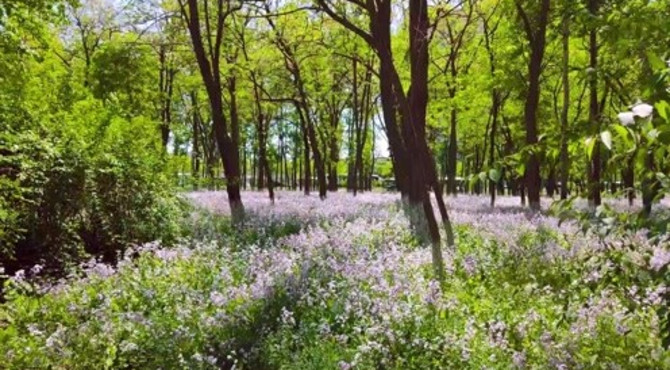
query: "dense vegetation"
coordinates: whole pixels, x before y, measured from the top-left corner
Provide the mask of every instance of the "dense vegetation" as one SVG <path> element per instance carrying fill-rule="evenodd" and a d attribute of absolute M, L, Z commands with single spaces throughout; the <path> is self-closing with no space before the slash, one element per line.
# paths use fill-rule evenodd
<path fill-rule="evenodd" d="M 152 243 L 129 251 L 116 267 L 89 262 L 81 275 L 50 285 L 35 285 L 21 276 L 13 277 L 3 313 L 11 324 L 0 330 L 0 350 L 9 368 L 238 368 L 254 369 L 271 368 L 321 369 L 429 368 L 668 368 L 670 355 L 663 345 L 668 261 L 667 239 L 649 241 L 644 234 L 624 233 L 602 238 L 593 233 L 581 234 L 574 225 L 558 225 L 556 219 L 528 214 L 509 197 L 499 199 L 505 210 L 489 210 L 486 199 L 462 195 L 452 211 L 458 247 L 445 254 L 446 280 L 441 287 L 430 270 L 431 251 L 420 246 L 408 229 L 408 219 L 398 210 L 398 195 L 369 193 L 356 198 L 338 192 L 325 201 L 295 193 L 279 192 L 275 206 L 269 204 L 262 193 L 243 193 L 249 215 L 246 227 L 234 232 L 226 215 L 200 215 L 191 241 L 169 249 Z M 199 205 L 215 210 L 222 197 L 222 193 L 197 193 L 190 195 Z"/>
<path fill-rule="evenodd" d="M 670 189 L 670 5 L 664 0 L 411 0 L 251 0 L 0 0 L 0 281 L 0 367 L 17 368 L 525 368 L 670 368 L 667 278 L 669 213 L 665 196 Z"/>

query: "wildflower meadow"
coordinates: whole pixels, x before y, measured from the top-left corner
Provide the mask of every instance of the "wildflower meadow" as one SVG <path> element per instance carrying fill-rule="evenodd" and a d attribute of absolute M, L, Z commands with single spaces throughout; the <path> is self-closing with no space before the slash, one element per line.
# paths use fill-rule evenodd
<path fill-rule="evenodd" d="M 114 267 L 92 260 L 80 266 L 80 272 L 57 281 L 41 280 L 39 265 L 10 277 L 0 313 L 0 350 L 5 368 L 74 368 L 307 369 L 582 368 L 666 368 L 670 360 L 666 346 L 667 271 L 670 251 L 667 238 L 648 238 L 644 232 L 607 236 L 581 231 L 574 222 L 559 223 L 555 217 L 531 213 L 516 205 L 517 199 L 502 198 L 497 210 L 490 210 L 486 199 L 463 194 L 450 202 L 458 247 L 445 251 L 446 280 L 441 284 L 433 278 L 430 250 L 418 244 L 399 205 L 399 196 L 389 193 L 335 194 L 324 201 L 290 192 L 278 192 L 274 206 L 262 192 L 244 193 L 249 217 L 245 224 L 234 226 L 229 222 L 222 192 L 197 192 L 186 195 L 196 206 L 190 218 L 194 232 L 171 248 L 152 242 L 127 250 Z"/>

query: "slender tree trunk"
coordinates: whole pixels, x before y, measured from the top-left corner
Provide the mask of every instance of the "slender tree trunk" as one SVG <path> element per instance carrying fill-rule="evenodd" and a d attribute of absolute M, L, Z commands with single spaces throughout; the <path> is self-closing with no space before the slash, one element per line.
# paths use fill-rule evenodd
<path fill-rule="evenodd" d="M 347 157 L 347 191 L 354 192 L 354 163 L 356 160 L 356 147 L 355 143 L 356 131 L 354 121 L 356 120 L 353 118 L 349 119 L 348 130 Z M 351 109 L 353 117 L 357 115 L 356 110 L 356 105 L 354 104 Z M 353 84 L 353 96 L 356 96 L 357 92 L 356 91 L 357 87 L 356 84 Z"/>
<path fill-rule="evenodd" d="M 399 95 L 403 91 L 394 91 L 394 75 L 395 71 L 391 47 L 391 35 L 390 31 L 391 17 L 390 3 L 386 1 L 370 19 L 370 26 L 374 43 L 373 47 L 377 53 L 380 64 L 379 69 L 380 93 L 385 127 L 389 143 L 390 154 L 393 160 L 393 168 L 396 186 L 404 199 L 408 196 L 409 180 L 409 170 L 407 166 L 409 153 L 407 153 L 406 144 L 400 132 L 396 107 L 399 103 Z"/>
<path fill-rule="evenodd" d="M 493 169 L 495 165 L 495 144 L 496 134 L 498 122 L 498 117 L 500 102 L 499 94 L 497 88 L 494 88 L 492 94 L 492 122 L 490 136 L 489 164 L 489 168 Z M 489 188 L 490 198 L 490 203 L 491 207 L 495 207 L 496 193 L 496 183 L 492 180 L 490 180 Z"/>
<path fill-rule="evenodd" d="M 161 122 L 160 127 L 162 143 L 164 148 L 167 148 L 170 133 L 172 117 L 172 103 L 174 80 L 176 70 L 169 65 L 166 54 L 165 46 L 161 44 L 159 51 L 159 61 L 160 65 L 159 70 L 159 80 L 160 98 L 161 110 L 160 108 Z"/>
<path fill-rule="evenodd" d="M 494 84 L 491 95 L 492 104 L 491 113 L 491 123 L 489 158 L 489 168 L 493 169 L 495 164 L 495 157 L 496 139 L 498 124 L 498 120 L 501 103 L 501 96 L 498 87 Z M 495 56 L 492 45 L 492 39 L 497 25 L 491 30 L 489 23 L 490 18 L 484 16 L 482 19 L 484 38 L 484 44 L 488 54 L 490 67 L 490 72 L 492 77 L 495 77 L 496 67 L 496 63 Z M 491 181 L 489 186 L 490 202 L 490 207 L 495 207 L 496 195 L 496 186 L 500 186 L 502 183 L 502 172 L 498 184 L 492 181 Z"/>
<path fill-rule="evenodd" d="M 309 116 L 309 108 L 307 107 L 306 100 L 301 103 L 302 108 L 299 112 L 299 114 L 304 115 L 304 120 L 306 123 L 308 137 L 312 151 L 319 190 L 319 196 L 321 199 L 325 199 L 327 195 L 327 188 L 325 170 L 325 163 L 319 148 L 319 144 L 314 124 Z M 303 98 L 307 99 L 303 89 Z"/>
<path fill-rule="evenodd" d="M 589 65 L 590 69 L 589 78 L 589 119 L 592 134 L 597 136 L 600 131 L 600 109 L 598 99 L 598 53 L 597 30 L 594 28 L 589 31 Z M 601 204 L 601 148 L 600 141 L 596 140 L 589 166 L 588 181 L 589 179 L 589 206 L 596 207 Z M 597 16 L 599 5 L 599 0 L 588 0 L 588 8 L 592 16 Z"/>
<path fill-rule="evenodd" d="M 371 149 L 371 153 L 370 174 L 367 189 L 369 191 L 373 190 L 372 189 L 373 184 L 372 175 L 375 175 L 375 163 L 376 165 L 375 150 L 376 138 L 375 125 L 374 116 L 372 117 L 371 128 L 371 143 L 372 141 Z"/>
<path fill-rule="evenodd" d="M 533 26 L 519 2 L 515 3 L 519 12 L 525 23 L 527 37 L 530 43 L 531 51 L 528 68 L 529 72 L 529 83 L 524 112 L 524 120 L 526 132 L 526 146 L 536 147 L 538 142 L 538 135 L 537 114 L 540 95 L 540 80 L 546 40 L 546 28 L 549 20 L 550 0 L 542 0 L 541 7 L 537 18 L 537 25 Z M 537 151 L 540 148 L 535 148 L 529 156 L 526 167 L 525 179 L 526 187 L 528 191 L 528 200 L 530 208 L 534 210 L 540 210 L 540 192 L 541 188 L 540 163 Z"/>
<path fill-rule="evenodd" d="M 457 171 L 457 155 L 458 151 L 457 146 L 458 146 L 457 139 L 457 112 L 455 107 L 452 106 L 450 116 L 450 128 L 448 152 L 447 159 L 448 157 L 447 170 L 447 193 L 453 195 L 457 195 L 456 175 Z M 455 89 L 451 89 L 454 91 L 450 91 L 450 95 L 452 102 L 455 95 Z"/>
<path fill-rule="evenodd" d="M 265 117 L 261 110 L 260 103 L 257 103 L 259 133 L 259 173 L 262 172 L 267 178 L 267 184 L 269 196 L 272 203 L 275 201 L 274 188 L 273 180 L 271 174 L 272 173 L 267 155 L 267 135 Z M 263 184 L 260 180 L 258 184 Z"/>
<path fill-rule="evenodd" d="M 641 181 L 642 200 L 643 208 L 643 215 L 647 217 L 651 215 L 652 208 L 654 200 L 658 194 L 659 186 L 658 180 L 649 176 L 644 176 Z M 646 169 L 652 173 L 655 173 L 657 170 L 653 152 L 646 153 L 645 162 Z"/>
<path fill-rule="evenodd" d="M 552 164 L 550 168 L 548 176 L 546 182 L 546 191 L 548 196 L 553 198 L 556 188 L 556 172 L 555 165 Z"/>
<path fill-rule="evenodd" d="M 271 18 L 267 18 L 268 23 L 275 32 L 275 43 L 284 57 L 284 63 L 286 68 L 292 75 L 292 81 L 297 91 L 299 98 L 294 103 L 306 130 L 307 136 L 307 140 L 309 140 L 315 165 L 320 198 L 325 199 L 327 195 L 327 189 L 325 165 L 325 160 L 320 149 L 313 117 L 309 106 L 309 102 L 301 72 L 300 66 L 290 46 L 286 44 L 281 33 L 277 32 L 276 27 Z M 306 164 L 307 168 L 310 165 Z"/>
<path fill-rule="evenodd" d="M 339 143 L 337 139 L 337 132 L 340 118 L 339 116 L 339 112 L 331 112 L 330 119 L 331 136 L 329 142 L 329 163 L 330 165 L 328 177 L 328 190 L 334 192 L 338 190 L 338 173 L 337 173 L 339 158 Z"/>
<path fill-rule="evenodd" d="M 359 149 L 358 151 L 360 136 L 360 114 L 358 94 L 358 79 L 357 62 L 355 58 L 353 61 L 353 83 L 352 88 L 353 92 L 352 109 L 353 132 L 354 156 L 354 160 L 350 169 L 351 188 L 355 197 L 357 195 L 358 187 L 358 159 Z"/>
<path fill-rule="evenodd" d="M 363 152 L 367 138 L 368 123 L 370 119 L 370 85 L 371 75 L 368 70 L 365 77 L 365 83 L 362 96 L 360 103 L 360 110 L 357 109 L 358 112 L 357 117 L 358 122 L 356 125 L 356 152 L 354 166 L 354 196 L 358 190 L 364 189 L 365 176 L 363 168 Z"/>
<path fill-rule="evenodd" d="M 309 195 L 311 190 L 311 174 L 310 163 L 311 161 L 309 147 L 309 142 L 306 135 L 303 135 L 303 143 L 304 149 L 303 153 L 304 157 L 303 164 L 303 189 L 305 195 Z"/>
<path fill-rule="evenodd" d="M 626 188 L 626 193 L 628 200 L 629 206 L 633 207 L 634 203 L 635 195 L 634 181 L 635 177 L 634 173 L 635 157 L 631 156 L 627 161 L 626 166 L 622 174 L 622 179 L 625 190 Z"/>
<path fill-rule="evenodd" d="M 197 190 L 199 186 L 199 182 L 201 166 L 200 164 L 201 159 L 200 128 L 201 125 L 200 120 L 195 93 L 191 92 L 190 96 L 192 105 L 192 124 L 193 136 L 192 141 L 193 145 L 192 158 L 192 176 L 194 180 L 194 188 Z"/>
<path fill-rule="evenodd" d="M 242 188 L 247 191 L 247 146 L 243 142 L 242 147 Z"/>
<path fill-rule="evenodd" d="M 258 171 L 260 164 L 259 166 L 258 159 L 258 152 L 256 149 L 256 153 L 254 153 L 251 160 L 252 176 L 252 183 L 251 187 L 256 189 L 257 190 L 262 189 L 258 187 Z"/>
<path fill-rule="evenodd" d="M 570 100 L 569 62 L 570 18 L 569 7 L 563 16 L 562 29 L 562 74 L 563 96 L 563 103 L 561 115 L 561 136 L 560 157 L 561 167 L 560 171 L 561 175 L 560 197 L 564 200 L 568 198 L 568 186 L 570 166 L 568 148 L 568 134 L 569 124 L 568 119 Z"/>
<path fill-rule="evenodd" d="M 232 217 L 234 221 L 241 221 L 244 217 L 244 209 L 241 197 L 240 188 L 239 137 L 239 128 L 236 119 L 232 122 L 231 133 L 229 133 L 227 123 L 223 112 L 222 87 L 219 62 L 220 54 L 220 46 L 223 34 L 223 27 L 224 11 L 222 2 L 218 3 L 217 12 L 216 34 L 214 48 L 210 47 L 209 58 L 205 48 L 201 32 L 199 9 L 197 0 L 179 0 L 182 15 L 186 22 L 198 66 L 206 88 L 211 108 L 212 120 L 214 128 L 214 132 L 223 163 L 229 202 Z M 206 9 L 203 18 L 209 19 L 210 15 Z M 207 31 L 208 35 L 212 31 L 208 27 Z M 187 1 L 188 11 L 186 9 L 185 1 Z"/>

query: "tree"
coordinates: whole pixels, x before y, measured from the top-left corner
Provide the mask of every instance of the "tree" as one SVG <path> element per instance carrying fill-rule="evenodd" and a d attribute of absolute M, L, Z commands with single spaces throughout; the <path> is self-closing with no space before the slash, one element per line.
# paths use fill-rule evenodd
<path fill-rule="evenodd" d="M 209 0 L 178 0 L 182 16 L 185 22 L 191 38 L 194 54 L 208 95 L 216 140 L 223 164 L 229 203 L 234 220 L 241 220 L 244 216 L 244 209 L 240 192 L 240 174 L 239 151 L 237 138 L 239 137 L 239 127 L 237 122 L 233 120 L 229 129 L 223 110 L 223 87 L 220 67 L 222 42 L 226 28 L 226 20 L 231 14 L 240 9 L 241 5 L 228 0 L 218 0 L 211 11 Z M 205 36 L 202 35 L 202 20 L 205 24 Z M 202 7 L 202 17 L 200 14 Z"/>
<path fill-rule="evenodd" d="M 317 175 L 317 179 L 319 190 L 319 197 L 324 200 L 327 195 L 327 189 L 325 165 L 325 159 L 317 137 L 316 117 L 310 104 L 301 66 L 292 47 L 283 36 L 276 24 L 271 17 L 266 17 L 268 23 L 274 32 L 274 43 L 284 58 L 284 66 L 291 75 L 291 80 L 296 91 L 297 95 L 292 101 L 298 113 L 301 125 L 304 129 L 303 133 L 307 138 L 305 142 L 306 147 L 306 151 L 310 149 L 312 154 Z M 269 14 L 269 8 L 265 9 Z M 309 161 L 305 161 L 307 166 Z"/>
<path fill-rule="evenodd" d="M 444 22 L 446 30 L 439 30 L 440 35 L 448 44 L 448 50 L 444 67 L 439 72 L 449 76 L 447 80 L 447 89 L 451 102 L 447 162 L 446 166 L 447 170 L 447 193 L 454 195 L 457 193 L 456 182 L 457 158 L 458 150 L 457 129 L 458 117 L 457 119 L 458 108 L 455 102 L 456 95 L 459 89 L 458 79 L 459 75 L 459 58 L 465 45 L 468 40 L 465 39 L 468 29 L 473 22 L 473 14 L 475 7 L 476 0 L 463 1 L 463 5 L 451 10 L 451 14 Z M 439 29 L 439 25 L 435 26 Z"/>
<path fill-rule="evenodd" d="M 248 66 L 248 74 L 253 86 L 253 97 L 255 105 L 256 124 L 256 128 L 258 151 L 258 167 L 257 188 L 262 189 L 267 184 L 270 199 L 274 204 L 274 187 L 271 168 L 267 153 L 268 140 L 270 117 L 263 105 L 262 95 L 264 90 L 262 80 L 259 71 L 250 65 L 251 60 L 247 45 L 245 27 L 240 28 L 236 27 L 238 31 L 238 40 L 245 60 Z M 248 24 L 245 20 L 244 27 Z"/>
<path fill-rule="evenodd" d="M 442 257 L 440 235 L 428 190 L 433 189 L 446 230 L 448 246 L 453 246 L 453 234 L 442 196 L 442 190 L 437 178 L 435 163 L 426 141 L 426 109 L 428 102 L 428 69 L 429 61 L 428 44 L 430 37 L 427 1 L 412 1 L 409 5 L 409 30 L 410 90 L 406 93 L 393 60 L 391 45 L 391 1 L 385 0 L 361 2 L 348 1 L 367 14 L 370 32 L 362 29 L 345 16 L 337 12 L 331 3 L 325 0 L 320 0 L 316 1 L 322 11 L 367 42 L 377 55 L 380 63 L 379 75 L 382 105 L 386 131 L 392 153 L 396 181 L 406 203 L 409 216 L 416 231 L 431 242 L 433 262 L 436 276 L 441 281 L 444 277 L 444 267 Z M 411 159 L 411 155 L 417 155 L 418 162 Z M 400 124 L 396 120 L 396 116 L 400 116 Z"/>
<path fill-rule="evenodd" d="M 489 15 L 485 14 L 481 14 L 484 40 L 484 45 L 488 55 L 490 72 L 491 76 L 494 80 L 491 95 L 491 124 L 489 158 L 489 176 L 491 181 L 489 185 L 490 201 L 491 208 L 495 206 L 496 192 L 496 183 L 500 180 L 501 174 L 499 169 L 494 168 L 495 160 L 496 137 L 500 112 L 503 101 L 503 95 L 495 80 L 497 66 L 496 55 L 493 49 L 493 40 L 497 29 L 500 23 L 500 18 L 492 25 L 492 20 L 498 8 L 498 4 L 496 4 Z"/>
<path fill-rule="evenodd" d="M 525 180 L 528 191 L 528 198 L 530 209 L 540 210 L 540 195 L 541 185 L 538 137 L 537 112 L 540 99 L 540 79 L 542 71 L 542 65 L 546 43 L 546 31 L 549 20 L 550 0 L 541 0 L 538 9 L 532 9 L 533 13 L 529 16 L 529 10 L 534 4 L 524 6 L 521 0 L 515 0 L 515 5 L 523 26 L 530 50 L 530 57 L 528 63 L 528 86 L 524 111 L 524 122 L 526 134 L 526 144 L 529 151 L 525 172 Z"/>
<path fill-rule="evenodd" d="M 560 176 L 561 185 L 560 192 L 560 198 L 563 200 L 567 199 L 568 193 L 568 188 L 570 161 L 568 150 L 568 134 L 570 98 L 569 64 L 570 52 L 570 7 L 566 4 L 563 10 L 561 25 L 562 55 L 562 71 L 561 71 L 563 91 L 563 101 L 561 113 L 561 126 L 560 159 L 561 163 Z"/>

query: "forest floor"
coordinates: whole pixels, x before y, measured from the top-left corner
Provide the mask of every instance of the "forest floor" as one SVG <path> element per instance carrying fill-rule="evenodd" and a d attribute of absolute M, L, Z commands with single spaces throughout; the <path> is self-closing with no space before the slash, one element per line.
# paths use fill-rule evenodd
<path fill-rule="evenodd" d="M 416 243 L 394 193 L 330 194 L 327 199 L 280 191 L 273 206 L 264 192 L 242 193 L 249 220 L 241 227 L 229 224 L 225 192 L 196 192 L 184 194 L 202 210 L 192 213 L 191 235 L 175 246 L 164 247 L 156 243 L 137 247 L 115 267 L 93 262 L 85 268 L 85 275 L 37 288 L 38 295 L 15 290 L 1 313 L 10 319 L 0 330 L 0 352 L 9 368 L 165 368 L 307 369 L 580 368 L 670 368 L 670 354 L 664 347 L 666 293 L 665 272 L 670 261 L 668 238 L 649 238 L 644 232 L 601 235 L 583 231 L 575 222 L 560 222 L 547 214 L 532 214 L 520 207 L 518 198 L 500 197 L 494 210 L 489 207 L 489 198 L 465 195 L 447 199 L 456 229 L 456 249 L 444 249 L 447 277 L 443 285 L 433 279 L 430 250 Z M 623 210 L 626 202 L 613 200 L 613 206 Z"/>

